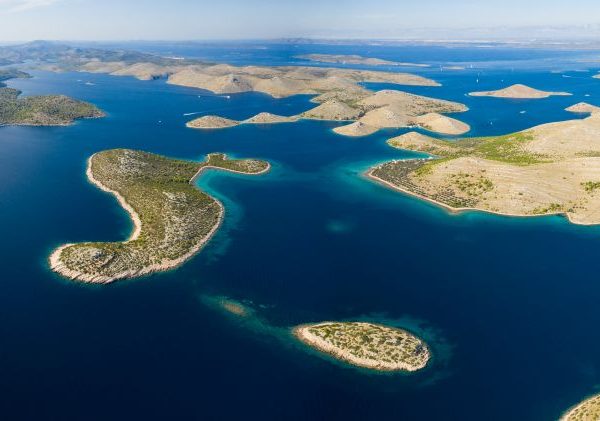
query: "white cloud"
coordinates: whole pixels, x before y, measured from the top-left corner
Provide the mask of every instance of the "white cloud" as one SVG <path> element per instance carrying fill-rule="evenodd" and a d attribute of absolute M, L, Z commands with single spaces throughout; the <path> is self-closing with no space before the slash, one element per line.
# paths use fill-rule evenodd
<path fill-rule="evenodd" d="M 0 13 L 13 13 L 22 12 L 34 9 L 51 5 L 58 2 L 60 0 L 0 0 Z"/>

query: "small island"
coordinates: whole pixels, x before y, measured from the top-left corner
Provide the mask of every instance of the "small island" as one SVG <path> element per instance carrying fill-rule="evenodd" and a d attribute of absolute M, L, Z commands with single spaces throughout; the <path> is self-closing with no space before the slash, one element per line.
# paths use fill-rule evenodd
<path fill-rule="evenodd" d="M 265 112 L 262 112 L 252 117 L 242 121 L 234 120 L 218 116 L 213 116 L 211 115 L 200 117 L 186 123 L 186 127 L 197 129 L 220 129 L 232 127 L 244 124 L 257 124 L 255 125 L 286 123 L 298 121 L 296 116 L 289 117 L 285 116 L 281 116 Z"/>
<path fill-rule="evenodd" d="M 600 107 L 583 102 L 581 102 L 576 104 L 565 109 L 566 111 L 574 113 L 585 114 L 589 114 L 596 113 L 600 111 Z"/>
<path fill-rule="evenodd" d="M 364 65 L 373 66 L 394 66 L 417 67 L 430 67 L 429 65 L 414 63 L 390 61 L 377 58 L 364 57 L 359 55 L 324 54 L 308 54 L 296 56 L 296 58 L 315 62 L 339 64 Z"/>
<path fill-rule="evenodd" d="M 97 188 L 115 195 L 119 203 L 130 215 L 134 223 L 134 231 L 128 240 L 123 242 L 93 242 L 63 245 L 54 251 L 49 259 L 51 269 L 70 279 L 90 283 L 108 283 L 121 279 L 137 277 L 155 272 L 168 270 L 181 264 L 198 252 L 209 240 L 221 224 L 224 212 L 222 204 L 193 185 L 194 180 L 205 170 L 211 168 L 243 174 L 260 174 L 268 171 L 270 167 L 268 162 L 250 159 L 230 160 L 223 154 L 210 154 L 204 163 L 172 159 L 144 152 L 124 149 L 117 149 L 96 153 L 88 161 L 87 177 Z"/>
<path fill-rule="evenodd" d="M 516 133 L 502 136 L 482 138 L 467 138 L 451 141 L 437 139 L 413 132 L 389 140 L 388 144 L 393 147 L 428 154 L 429 158 L 390 161 L 373 167 L 367 173 L 368 177 L 384 185 L 445 207 L 452 211 L 477 210 L 511 216 L 529 216 L 565 214 L 572 223 L 586 225 L 600 224 L 600 215 L 597 211 L 600 207 L 600 114 L 593 113 L 588 118 L 547 124 Z"/>
<path fill-rule="evenodd" d="M 380 371 L 404 371 L 413 372 L 424 368 L 427 364 L 431 357 L 430 350 L 424 342 L 412 334 L 404 330 L 372 323 L 362 322 L 322 322 L 324 323 L 302 325 L 293 329 L 294 335 L 305 344 L 340 360 L 359 367 Z"/>
<path fill-rule="evenodd" d="M 319 105 L 296 116 L 286 117 L 263 113 L 243 121 L 236 121 L 217 116 L 204 116 L 188 122 L 187 126 L 191 128 L 211 129 L 232 127 L 241 124 L 268 124 L 293 122 L 303 119 L 347 122 L 350 123 L 333 129 L 337 134 L 355 137 L 366 136 L 385 128 L 419 127 L 425 130 L 448 135 L 462 135 L 470 130 L 470 125 L 442 114 L 464 112 L 468 110 L 466 106 L 459 103 L 416 95 L 396 90 L 384 90 L 373 92 L 363 88 L 351 88 L 343 90 L 329 92 L 315 97 L 311 101 Z"/>
<path fill-rule="evenodd" d="M 489 97 L 511 99 L 542 99 L 554 96 L 570 96 L 573 94 L 566 92 L 551 92 L 535 89 L 522 84 L 516 84 L 506 88 L 494 91 L 471 92 L 469 95 L 475 97 Z"/>
<path fill-rule="evenodd" d="M 600 395 L 596 395 L 580 403 L 565 413 L 560 419 L 560 421 L 596 421 L 600 419 Z"/>
<path fill-rule="evenodd" d="M 7 86 L 4 82 L 11 79 L 23 79 L 32 78 L 30 77 L 32 76 L 25 72 L 20 71 L 16 69 L 0 69 L 0 88 Z"/>

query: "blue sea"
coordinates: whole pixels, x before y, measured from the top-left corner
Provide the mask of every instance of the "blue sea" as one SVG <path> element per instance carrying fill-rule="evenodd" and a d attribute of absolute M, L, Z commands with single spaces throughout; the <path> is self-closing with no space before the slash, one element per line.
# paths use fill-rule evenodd
<path fill-rule="evenodd" d="M 185 128 L 185 122 L 204 113 L 242 119 L 264 111 L 290 116 L 312 107 L 307 96 L 278 99 L 255 93 L 222 96 L 199 90 L 109 75 L 33 72 L 35 78 L 8 82 L 26 95 L 60 93 L 95 103 L 108 114 L 104 119 L 82 121 L 68 128 L 0 127 L 0 418 L 4 420 L 198 420 L 227 419 L 300 420 L 551 420 L 585 397 L 600 392 L 600 275 L 600 228 L 571 225 L 563 217 L 509 218 L 474 212 L 457 215 L 370 182 L 361 175 L 372 164 L 415 155 L 389 148 L 384 141 L 407 130 L 388 130 L 360 139 L 339 136 L 331 131 L 338 123 L 313 121 L 267 126 L 243 126 L 221 131 L 198 131 Z M 430 63 L 430 68 L 401 69 L 437 79 L 443 87 L 405 87 L 393 85 L 369 85 L 372 89 L 390 88 L 462 102 L 471 109 L 457 117 L 473 125 L 472 136 L 505 134 L 547 122 L 583 117 L 562 110 L 582 100 L 600 106 L 600 81 L 591 77 L 598 71 L 600 52 L 483 47 L 293 45 L 249 43 L 237 44 L 165 44 L 124 45 L 157 53 L 241 64 L 311 64 L 293 57 L 306 53 L 360 54 L 392 60 Z M 210 171 L 198 181 L 199 186 L 226 204 L 225 224 L 202 252 L 177 270 L 104 286 L 87 286 L 66 280 L 47 269 L 48 253 L 65 242 L 125 240 L 133 223 L 112 197 L 89 184 L 85 176 L 86 159 L 95 152 L 116 147 L 137 149 L 197 161 L 210 151 L 264 159 L 274 164 L 271 173 L 253 178 Z M 288 333 L 292 325 L 326 320 L 373 320 L 406 328 L 428 340 L 434 355 L 431 366 L 416 375 L 376 374 L 337 363 L 298 344 Z M 575 95 L 536 101 L 512 101 L 464 96 L 470 91 L 500 88 L 520 82 L 540 89 L 571 92 Z M 254 311 L 249 318 L 234 317 L 213 304 L 220 296 L 243 302 Z M 442 70 L 447 65 L 464 65 L 464 71 Z"/>

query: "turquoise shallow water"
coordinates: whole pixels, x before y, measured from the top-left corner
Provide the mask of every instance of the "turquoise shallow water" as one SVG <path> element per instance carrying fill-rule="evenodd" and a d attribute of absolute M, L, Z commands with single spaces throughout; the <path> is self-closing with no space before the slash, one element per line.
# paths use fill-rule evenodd
<path fill-rule="evenodd" d="M 243 118 L 264 110 L 290 115 L 310 107 L 307 96 L 276 100 L 257 94 L 235 95 L 228 99 L 197 90 L 104 75 L 37 73 L 34 79 L 9 82 L 29 94 L 58 92 L 97 103 L 109 116 L 63 128 L 0 128 L 0 254 L 4 262 L 0 285 L 0 406 L 5 419 L 302 419 L 552 419 L 584 397 L 598 391 L 600 383 L 600 340 L 595 332 L 600 321 L 598 269 L 599 228 L 573 226 L 560 217 L 513 219 L 473 212 L 457 215 L 383 188 L 360 176 L 373 163 L 412 155 L 386 147 L 385 140 L 403 130 L 384 131 L 362 139 L 341 138 L 330 131 L 335 123 L 305 121 L 289 125 L 238 127 L 227 131 L 203 132 L 185 129 L 186 113 L 201 112 Z M 85 161 L 93 152 L 115 147 L 136 148 L 176 157 L 199 159 L 206 153 L 220 151 L 240 157 L 257 157 L 273 162 L 273 172 L 260 177 L 243 177 L 210 171 L 198 183 L 226 204 L 226 223 L 202 253 L 175 271 L 101 288 L 72 284 L 51 273 L 46 266 L 47 253 L 62 242 L 124 239 L 132 225 L 115 201 L 86 182 Z M 479 69 L 456 72 L 423 71 L 444 83 L 442 88 L 410 88 L 405 90 L 465 102 L 472 110 L 459 117 L 473 125 L 473 135 L 501 134 L 552 121 L 575 117 L 561 110 L 583 99 L 600 106 L 600 82 L 587 73 L 563 71 L 581 66 L 575 53 L 486 51 L 487 56 L 467 49 L 452 53 L 455 61 L 485 60 Z M 432 367 L 412 376 L 375 375 L 334 363 L 296 345 L 286 333 L 290 325 L 331 319 L 368 319 L 393 323 L 413 330 L 429 340 L 436 355 Z M 517 81 L 544 89 L 573 91 L 574 95 L 535 102 L 468 98 L 463 95 L 471 90 L 497 88 Z M 256 317 L 242 322 L 205 303 L 216 295 L 244 301 L 254 308 Z M 434 61 L 442 52 L 423 48 L 406 59 L 402 49 L 387 51 L 387 58 Z M 279 49 L 245 57 L 243 63 L 288 60 Z M 233 55 L 231 48 L 220 46 L 222 55 Z M 532 70 L 522 61 L 542 63 Z"/>

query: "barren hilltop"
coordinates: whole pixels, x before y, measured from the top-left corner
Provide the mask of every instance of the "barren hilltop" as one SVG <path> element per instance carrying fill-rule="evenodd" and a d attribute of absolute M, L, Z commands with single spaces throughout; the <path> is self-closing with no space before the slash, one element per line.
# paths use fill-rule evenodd
<path fill-rule="evenodd" d="M 535 89 L 525 85 L 520 84 L 516 84 L 506 88 L 494 91 L 473 92 L 468 95 L 478 97 L 489 97 L 513 99 L 540 99 L 547 98 L 551 96 L 569 96 L 572 94 L 565 92 L 549 92 Z"/>

